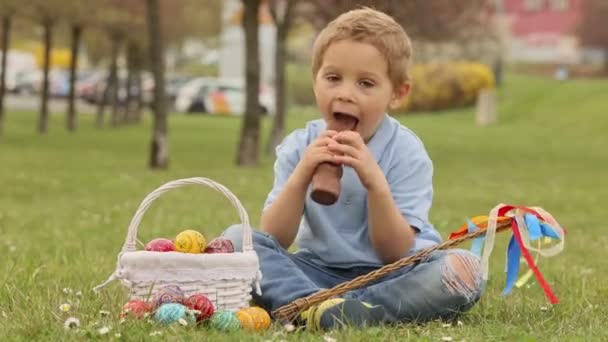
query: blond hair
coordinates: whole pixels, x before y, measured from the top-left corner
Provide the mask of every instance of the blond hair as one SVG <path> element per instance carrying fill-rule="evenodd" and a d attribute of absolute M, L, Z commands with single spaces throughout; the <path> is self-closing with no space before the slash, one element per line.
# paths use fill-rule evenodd
<path fill-rule="evenodd" d="M 314 43 L 312 55 L 312 68 L 313 76 L 315 78 L 322 64 L 324 54 L 329 46 L 333 43 L 345 40 L 351 40 L 370 44 L 377 48 L 383 55 L 388 65 L 388 75 L 394 87 L 399 86 L 409 80 L 408 68 L 412 53 L 411 42 L 405 30 L 390 16 L 382 12 L 364 7 L 343 13 L 327 25 L 320 33 Z"/>

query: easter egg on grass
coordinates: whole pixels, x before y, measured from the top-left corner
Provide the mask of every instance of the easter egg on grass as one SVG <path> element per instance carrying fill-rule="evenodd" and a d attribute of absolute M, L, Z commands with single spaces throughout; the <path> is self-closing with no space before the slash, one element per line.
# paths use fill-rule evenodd
<path fill-rule="evenodd" d="M 234 251 L 234 247 L 231 241 L 228 239 L 222 237 L 218 237 L 209 242 L 204 250 L 204 253 L 233 253 Z"/>
<path fill-rule="evenodd" d="M 171 240 L 163 238 L 158 238 L 150 241 L 145 245 L 145 249 L 146 251 L 167 252 L 175 251 L 175 247 L 173 242 Z"/>
<path fill-rule="evenodd" d="M 236 314 L 237 318 L 239 318 L 242 326 L 248 330 L 254 331 L 258 331 L 267 329 L 270 327 L 271 321 L 270 315 L 263 309 L 259 307 L 250 307 L 239 310 Z"/>
<path fill-rule="evenodd" d="M 182 290 L 177 286 L 173 285 L 169 285 L 163 287 L 159 289 L 153 297 L 152 302 L 153 306 L 156 308 L 166 303 L 177 303 L 182 304 L 184 300 L 184 294 Z"/>
<path fill-rule="evenodd" d="M 146 302 L 142 300 L 131 300 L 125 303 L 121 309 L 120 318 L 135 318 L 139 319 L 143 318 L 145 314 L 152 311 L 152 307 Z"/>
<path fill-rule="evenodd" d="M 219 310 L 214 313 L 211 318 L 210 321 L 211 326 L 215 329 L 226 332 L 230 331 L 234 331 L 238 330 L 241 326 L 240 322 L 235 313 L 231 311 L 227 310 Z"/>
<path fill-rule="evenodd" d="M 185 306 L 181 304 L 175 303 L 167 303 L 160 306 L 156 311 L 154 317 L 155 321 L 164 324 L 170 324 L 178 321 L 181 319 L 186 319 L 187 317 L 186 311 L 187 311 Z"/>
<path fill-rule="evenodd" d="M 194 254 L 201 253 L 205 249 L 206 245 L 206 240 L 202 234 L 194 230 L 185 230 L 178 234 L 175 239 L 175 250 L 179 252 L 190 253 Z"/>
<path fill-rule="evenodd" d="M 184 303 L 188 308 L 195 311 L 194 315 L 195 315 L 197 322 L 204 321 L 208 319 L 213 315 L 214 311 L 214 306 L 210 299 L 206 296 L 202 294 L 195 294 L 185 299 Z"/>

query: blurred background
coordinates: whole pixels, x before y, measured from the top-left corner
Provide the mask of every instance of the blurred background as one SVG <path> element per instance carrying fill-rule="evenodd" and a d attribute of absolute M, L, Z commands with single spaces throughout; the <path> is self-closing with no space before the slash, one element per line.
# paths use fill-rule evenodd
<path fill-rule="evenodd" d="M 343 11 L 363 5 L 373 7 L 390 14 L 408 31 L 414 43 L 413 92 L 399 112 L 434 111 L 474 105 L 483 91 L 503 85 L 506 71 L 534 74 L 563 81 L 573 78 L 607 77 L 608 73 L 608 34 L 603 21 L 608 15 L 607 2 L 602 0 L 438 0 L 434 1 L 266 0 L 172 0 L 106 0 L 100 1 L 32 0 L 27 4 L 14 0 L 0 0 L 2 75 L 0 85 L 0 111 L 21 110 L 40 111 L 39 132 L 46 132 L 48 111 L 67 112 L 67 129 L 76 130 L 77 112 L 95 113 L 97 127 L 138 122 L 144 112 L 154 109 L 156 83 L 160 81 L 164 90 L 155 119 L 163 122 L 167 112 L 179 114 L 245 115 L 243 135 L 255 136 L 257 120 L 264 115 L 276 116 L 268 149 L 283 137 L 286 108 L 314 106 L 309 62 L 312 43 L 320 29 Z M 257 156 L 240 156 L 240 163 L 255 163 Z M 160 64 L 161 75 L 163 80 L 154 77 L 154 66 Z M 0 115 L 0 130 L 5 119 Z M 153 59 L 156 49 L 160 58 Z M 248 103 L 247 90 L 251 92 Z"/>

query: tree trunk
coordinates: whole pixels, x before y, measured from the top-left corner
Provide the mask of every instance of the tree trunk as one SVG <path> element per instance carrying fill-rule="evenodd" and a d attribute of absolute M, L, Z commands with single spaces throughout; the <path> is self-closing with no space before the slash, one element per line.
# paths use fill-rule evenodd
<path fill-rule="evenodd" d="M 286 46 L 287 35 L 291 24 L 291 13 L 294 0 L 286 0 L 286 8 L 281 19 L 278 14 L 274 15 L 277 31 L 275 55 L 275 106 L 276 110 L 270 135 L 266 149 L 266 154 L 272 154 L 276 147 L 283 139 L 285 127 L 286 107 L 286 79 L 285 74 L 287 49 Z"/>
<path fill-rule="evenodd" d="M 164 54 L 161 30 L 161 24 L 159 0 L 147 0 L 147 9 L 150 49 L 151 65 L 155 83 L 154 92 L 154 106 L 153 110 L 154 114 L 153 133 L 151 144 L 149 166 L 154 169 L 168 168 L 169 160 L 169 151 L 167 135 L 168 127 L 166 105 L 166 100 L 164 76 L 165 69 L 163 54 Z"/>
<path fill-rule="evenodd" d="M 82 35 L 83 27 L 78 24 L 74 24 L 71 29 L 72 41 L 71 51 L 70 72 L 68 105 L 67 122 L 67 129 L 73 133 L 76 129 L 77 125 L 76 108 L 76 82 L 78 66 L 78 61 L 80 42 Z"/>
<path fill-rule="evenodd" d="M 604 72 L 607 76 L 608 74 L 608 47 L 607 47 L 605 48 L 604 49 L 604 65 L 603 63 L 604 68 Z"/>
<path fill-rule="evenodd" d="M 52 35 L 53 23 L 50 19 L 43 22 L 44 34 L 44 55 L 43 76 L 43 80 L 41 98 L 41 106 L 38 129 L 40 133 L 45 134 L 48 130 L 48 111 L 49 89 L 49 80 L 50 58 L 50 54 L 52 46 Z"/>
<path fill-rule="evenodd" d="M 258 160 L 260 121 L 259 88 L 260 71 L 259 66 L 258 37 L 258 11 L 261 0 L 242 0 L 244 11 L 243 24 L 245 35 L 245 50 L 246 96 L 246 105 L 241 132 L 239 147 L 237 157 L 237 165 L 253 165 L 257 164 Z"/>
<path fill-rule="evenodd" d="M 114 127 L 118 126 L 120 121 L 119 116 L 119 96 L 120 82 L 118 76 L 118 60 L 120 51 L 120 47 L 122 38 L 119 34 L 112 34 L 112 44 L 111 67 L 111 76 L 113 80 L 112 86 L 110 89 L 111 111 L 111 126 Z"/>
<path fill-rule="evenodd" d="M 97 98 L 97 104 L 96 127 L 98 128 L 103 128 L 104 119 L 105 107 L 109 97 L 110 88 L 113 83 L 111 67 L 108 70 L 108 75 L 106 78 L 105 86 L 101 95 L 101 98 Z M 97 97 L 97 90 L 95 90 L 96 94 Z"/>
<path fill-rule="evenodd" d="M 2 35 L 1 40 L 2 44 L 1 49 L 2 60 L 0 66 L 0 137 L 3 133 L 5 112 L 4 114 L 4 97 L 6 90 L 6 76 L 8 53 L 8 49 L 10 36 L 11 22 L 11 18 L 8 16 L 3 16 L 1 26 L 2 24 Z"/>

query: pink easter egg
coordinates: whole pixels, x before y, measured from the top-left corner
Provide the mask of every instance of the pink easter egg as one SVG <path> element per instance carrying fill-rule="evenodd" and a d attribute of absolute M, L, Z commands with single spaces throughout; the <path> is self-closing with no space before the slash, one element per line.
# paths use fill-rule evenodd
<path fill-rule="evenodd" d="M 145 249 L 146 251 L 167 252 L 175 251 L 175 247 L 173 242 L 171 240 L 163 238 L 158 238 L 152 240 L 146 244 Z"/>

